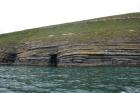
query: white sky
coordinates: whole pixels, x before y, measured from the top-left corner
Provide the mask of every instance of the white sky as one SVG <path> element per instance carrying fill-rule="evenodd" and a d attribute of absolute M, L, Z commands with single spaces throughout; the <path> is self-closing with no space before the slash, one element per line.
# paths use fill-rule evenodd
<path fill-rule="evenodd" d="M 120 14 L 128 13 L 133 12 L 140 12 L 140 0 L 0 0 L 0 34 L 2 33 L 6 33 L 15 31 L 19 31 L 25 29 L 34 28 L 38 27 L 51 25 L 64 23 L 69 22 L 77 21 L 82 20 L 95 18 L 104 16 Z"/>

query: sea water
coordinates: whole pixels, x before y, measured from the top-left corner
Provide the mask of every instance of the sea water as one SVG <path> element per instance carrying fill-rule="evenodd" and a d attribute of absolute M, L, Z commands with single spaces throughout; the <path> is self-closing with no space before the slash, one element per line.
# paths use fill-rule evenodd
<path fill-rule="evenodd" d="M 0 93 L 140 93 L 140 67 L 48 67 L 28 66 L 0 66 Z"/>

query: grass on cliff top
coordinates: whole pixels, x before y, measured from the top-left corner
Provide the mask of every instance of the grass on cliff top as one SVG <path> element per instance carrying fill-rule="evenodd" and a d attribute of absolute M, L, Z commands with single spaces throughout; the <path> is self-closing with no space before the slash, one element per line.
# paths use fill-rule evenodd
<path fill-rule="evenodd" d="M 140 40 L 140 13 L 132 13 L 128 14 L 121 15 L 106 17 L 102 18 L 98 18 L 98 21 L 95 19 L 88 20 L 76 22 L 63 24 L 51 26 L 37 28 L 16 32 L 5 34 L 1 34 L 0 37 L 0 45 L 5 44 L 17 44 L 23 42 L 32 42 L 36 41 L 45 42 L 58 42 L 58 43 L 62 41 L 78 42 L 95 41 L 103 41 L 116 40 L 120 40 L 125 41 L 126 39 L 129 40 Z M 118 20 L 111 19 L 114 18 L 128 18 L 126 17 L 131 17 L 127 19 L 116 19 Z M 108 19 L 106 20 L 99 20 L 101 19 Z M 137 17 L 135 18 L 130 18 L 132 17 Z"/>

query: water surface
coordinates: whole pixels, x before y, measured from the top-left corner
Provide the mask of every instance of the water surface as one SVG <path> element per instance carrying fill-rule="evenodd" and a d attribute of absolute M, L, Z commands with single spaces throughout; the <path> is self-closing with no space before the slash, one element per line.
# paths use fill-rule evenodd
<path fill-rule="evenodd" d="M 57 67 L 59 68 L 51 67 L 46 67 L 26 66 L 0 66 L 0 93 L 140 93 L 140 67 Z"/>

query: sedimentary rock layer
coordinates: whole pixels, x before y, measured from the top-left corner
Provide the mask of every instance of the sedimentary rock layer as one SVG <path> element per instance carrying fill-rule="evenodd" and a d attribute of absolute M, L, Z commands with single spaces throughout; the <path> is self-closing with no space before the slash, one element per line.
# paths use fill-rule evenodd
<path fill-rule="evenodd" d="M 5 52 L 3 50 L 3 56 L 1 52 L 1 63 L 7 63 L 19 65 L 47 65 L 52 66 L 50 65 L 59 66 L 112 66 L 110 65 L 119 66 L 129 66 L 127 65 L 135 66 L 139 66 L 140 64 L 140 42 L 118 42 L 110 44 L 105 44 L 97 43 L 91 42 L 93 43 L 73 44 L 49 44 L 41 44 L 37 43 L 38 46 L 33 46 L 33 44 L 24 45 L 20 46 L 16 52 L 16 53 L 10 50 Z M 50 60 L 54 60 L 54 62 L 52 61 Z"/>

